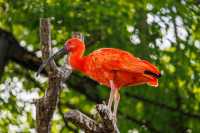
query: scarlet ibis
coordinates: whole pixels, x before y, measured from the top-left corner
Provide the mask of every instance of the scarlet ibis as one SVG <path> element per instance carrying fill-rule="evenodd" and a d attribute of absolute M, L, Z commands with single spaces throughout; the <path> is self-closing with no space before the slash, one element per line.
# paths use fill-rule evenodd
<path fill-rule="evenodd" d="M 158 87 L 158 79 L 161 75 L 158 69 L 152 64 L 145 60 L 142 60 L 133 56 L 131 53 L 119 49 L 113 48 L 102 48 L 95 51 L 84 57 L 85 46 L 84 42 L 77 38 L 72 38 L 67 40 L 63 48 L 49 58 L 46 62 L 42 64 L 38 71 L 39 74 L 41 71 L 50 60 L 59 55 L 65 53 L 69 53 L 68 59 L 67 59 L 73 70 L 78 70 L 97 82 L 110 88 L 111 88 L 110 96 L 108 102 L 108 106 L 111 111 L 113 101 L 114 99 L 114 108 L 112 113 L 115 120 L 116 120 L 117 109 L 120 98 L 119 90 L 123 87 L 129 86 L 133 86 L 145 84 L 149 84 L 151 86 Z"/>

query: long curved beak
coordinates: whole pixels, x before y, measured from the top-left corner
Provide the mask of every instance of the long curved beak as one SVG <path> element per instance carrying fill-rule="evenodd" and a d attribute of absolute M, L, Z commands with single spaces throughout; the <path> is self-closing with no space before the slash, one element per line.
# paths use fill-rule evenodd
<path fill-rule="evenodd" d="M 65 56 L 63 55 L 67 53 L 66 52 L 64 48 L 61 49 L 57 52 L 51 56 L 45 61 L 41 64 L 36 74 L 36 76 L 38 76 L 44 68 L 51 60 L 55 58 Z"/>

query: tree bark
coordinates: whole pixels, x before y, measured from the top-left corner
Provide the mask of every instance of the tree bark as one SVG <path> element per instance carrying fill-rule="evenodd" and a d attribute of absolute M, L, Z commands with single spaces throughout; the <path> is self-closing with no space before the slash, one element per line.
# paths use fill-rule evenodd
<path fill-rule="evenodd" d="M 57 105 L 63 79 L 63 75 L 67 75 L 69 76 L 71 72 L 71 70 L 65 71 L 60 71 L 62 70 L 58 68 L 55 63 L 52 59 L 46 69 L 48 73 L 48 88 L 45 93 L 45 96 L 44 96 L 36 101 L 36 118 L 37 132 L 40 133 L 49 133 L 51 128 L 51 120 L 55 109 Z M 45 61 L 51 54 L 51 39 L 50 24 L 50 20 L 47 18 L 42 18 L 40 21 L 40 37 L 42 48 L 42 52 L 43 60 Z M 65 72 L 64 74 L 62 73 Z"/>
<path fill-rule="evenodd" d="M 112 112 L 108 109 L 107 105 L 103 104 L 98 104 L 96 107 L 96 108 L 98 112 L 101 117 L 101 122 L 98 122 L 89 117 L 77 110 L 72 110 L 65 114 L 65 117 L 66 121 L 71 121 L 78 127 L 82 128 L 87 133 L 119 133 L 119 130 L 116 124 L 116 122 L 114 122 L 112 116 Z"/>

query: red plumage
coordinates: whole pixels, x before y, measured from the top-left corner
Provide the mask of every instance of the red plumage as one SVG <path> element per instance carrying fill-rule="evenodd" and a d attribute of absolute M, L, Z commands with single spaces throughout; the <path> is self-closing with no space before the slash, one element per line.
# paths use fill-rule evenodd
<path fill-rule="evenodd" d="M 85 52 L 85 47 L 84 43 L 80 40 L 75 38 L 72 38 L 66 42 L 66 48 L 68 52 L 69 50 L 69 55 L 68 59 L 71 66 L 76 70 L 78 70 L 82 72 L 86 75 L 100 83 L 108 87 L 111 87 L 109 81 L 113 81 L 115 88 L 119 89 L 119 88 L 127 86 L 133 86 L 147 83 L 151 85 L 152 86 L 158 86 L 158 81 L 156 77 L 149 75 L 144 73 L 145 69 L 157 75 L 161 75 L 158 69 L 153 65 L 147 61 L 134 57 L 133 55 L 125 51 L 119 49 L 111 48 L 102 48 L 92 52 L 92 53 L 87 56 L 83 56 L 84 50 Z"/>

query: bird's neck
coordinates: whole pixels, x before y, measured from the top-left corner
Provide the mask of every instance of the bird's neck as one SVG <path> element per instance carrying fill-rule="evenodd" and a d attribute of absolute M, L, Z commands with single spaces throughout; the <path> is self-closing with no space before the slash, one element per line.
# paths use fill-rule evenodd
<path fill-rule="evenodd" d="M 80 71 L 82 71 L 83 73 L 84 69 L 84 57 L 83 56 L 85 49 L 80 49 L 74 52 L 71 52 L 69 55 L 68 60 L 73 69 Z"/>

